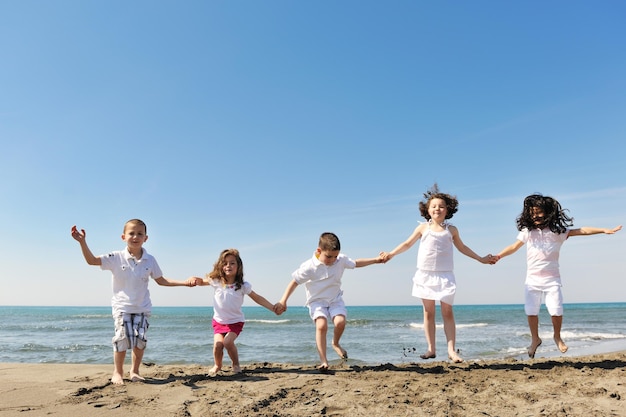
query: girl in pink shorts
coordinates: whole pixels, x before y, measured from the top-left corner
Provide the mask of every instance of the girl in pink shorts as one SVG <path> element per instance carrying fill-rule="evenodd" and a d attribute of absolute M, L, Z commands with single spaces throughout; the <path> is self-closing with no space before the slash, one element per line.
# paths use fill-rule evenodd
<path fill-rule="evenodd" d="M 207 274 L 205 278 L 191 277 L 196 280 L 196 285 L 211 285 L 214 289 L 214 296 L 213 303 L 214 313 L 213 317 L 214 341 L 213 351 L 215 364 L 209 372 L 209 376 L 214 376 L 222 370 L 224 350 L 225 348 L 232 362 L 233 373 L 241 373 L 241 368 L 239 362 L 238 352 L 235 341 L 243 329 L 245 319 L 242 309 L 245 294 L 258 304 L 274 312 L 276 307 L 266 299 L 253 291 L 250 283 L 244 280 L 243 262 L 237 249 L 227 249 L 222 251 L 211 272 Z"/>

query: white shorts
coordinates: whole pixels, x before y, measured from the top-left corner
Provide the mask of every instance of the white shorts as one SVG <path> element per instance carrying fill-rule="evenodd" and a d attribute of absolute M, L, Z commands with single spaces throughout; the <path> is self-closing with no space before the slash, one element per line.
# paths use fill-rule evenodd
<path fill-rule="evenodd" d="M 529 316 L 535 316 L 539 314 L 542 301 L 544 297 L 546 308 L 551 316 L 563 316 L 563 299 L 561 287 L 560 285 L 556 285 L 544 287 L 529 286 L 527 285 L 525 289 L 525 313 Z"/>
<path fill-rule="evenodd" d="M 312 302 L 308 305 L 310 316 L 313 321 L 320 317 L 324 317 L 330 321 L 336 316 L 341 315 L 347 318 L 347 310 L 344 302 L 341 296 L 336 298 L 336 299 L 330 302 L 324 301 L 316 301 Z"/>

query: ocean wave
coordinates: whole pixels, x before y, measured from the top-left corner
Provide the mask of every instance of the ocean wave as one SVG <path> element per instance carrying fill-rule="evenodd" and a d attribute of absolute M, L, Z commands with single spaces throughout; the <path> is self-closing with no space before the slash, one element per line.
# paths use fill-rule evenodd
<path fill-rule="evenodd" d="M 607 333 L 587 332 L 578 332 L 580 333 L 569 331 L 561 331 L 561 335 L 563 339 L 578 340 L 585 340 L 594 341 L 605 340 L 626 339 L 626 334 Z"/>
<path fill-rule="evenodd" d="M 490 324 L 486 323 L 472 323 L 470 324 L 456 324 L 456 328 L 458 329 L 463 328 L 471 328 L 486 327 Z M 410 323 L 409 327 L 414 328 L 423 329 L 424 327 L 423 323 L 412 323 L 414 322 Z M 436 328 L 441 329 L 443 329 L 443 323 L 436 324 Z"/>
<path fill-rule="evenodd" d="M 277 320 L 261 319 L 248 319 L 247 318 L 246 323 L 251 323 L 272 324 L 283 324 L 292 322 L 292 320 L 286 319 Z"/>
<path fill-rule="evenodd" d="M 561 331 L 561 336 L 564 340 L 594 341 L 613 340 L 626 339 L 626 334 L 620 333 L 583 332 L 568 331 Z M 543 339 L 552 339 L 553 335 L 553 330 L 549 325 L 539 331 L 539 337 Z M 515 333 L 515 336 L 530 338 L 530 332 L 526 330 Z"/>

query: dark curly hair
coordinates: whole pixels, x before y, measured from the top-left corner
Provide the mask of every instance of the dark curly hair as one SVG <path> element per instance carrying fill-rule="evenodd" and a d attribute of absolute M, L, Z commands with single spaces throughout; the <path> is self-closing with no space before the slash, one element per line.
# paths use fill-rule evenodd
<path fill-rule="evenodd" d="M 447 208 L 446 219 L 452 218 L 454 214 L 458 211 L 458 201 L 456 196 L 452 196 L 448 194 L 440 192 L 440 191 L 436 182 L 428 191 L 423 194 L 424 200 L 419 203 L 419 207 L 420 213 L 426 220 L 430 220 L 431 218 L 430 214 L 428 213 L 428 209 L 431 201 L 434 199 L 442 199 L 445 203 Z"/>
<path fill-rule="evenodd" d="M 559 234 L 566 232 L 567 228 L 573 225 L 573 218 L 564 213 L 568 210 L 562 208 L 559 202 L 553 198 L 548 196 L 544 196 L 540 194 L 533 194 L 526 197 L 524 200 L 522 213 L 516 218 L 517 229 L 521 231 L 522 229 L 527 228 L 528 230 L 548 228 L 553 232 Z M 536 223 L 536 219 L 533 218 L 533 208 L 537 208 L 543 211 L 544 217 L 542 223 Z"/>
<path fill-rule="evenodd" d="M 235 257 L 237 264 L 237 271 L 235 281 L 236 290 L 239 290 L 242 286 L 244 281 L 243 278 L 244 276 L 243 263 L 238 250 L 236 249 L 224 249 L 220 254 L 219 258 L 215 263 L 211 272 L 207 274 L 207 277 L 211 279 L 219 279 L 224 285 L 226 282 L 226 278 L 224 273 L 223 268 L 226 263 L 226 258 L 229 254 Z"/>

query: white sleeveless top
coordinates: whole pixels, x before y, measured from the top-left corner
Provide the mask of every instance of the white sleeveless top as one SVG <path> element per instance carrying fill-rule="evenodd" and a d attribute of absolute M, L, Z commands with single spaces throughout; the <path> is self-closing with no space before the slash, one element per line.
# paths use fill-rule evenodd
<path fill-rule="evenodd" d="M 433 232 L 429 226 L 422 235 L 418 252 L 417 265 L 417 269 L 425 271 L 453 271 L 453 241 L 451 232 L 448 230 L 449 222 L 444 225 L 445 230 L 438 232 Z"/>

